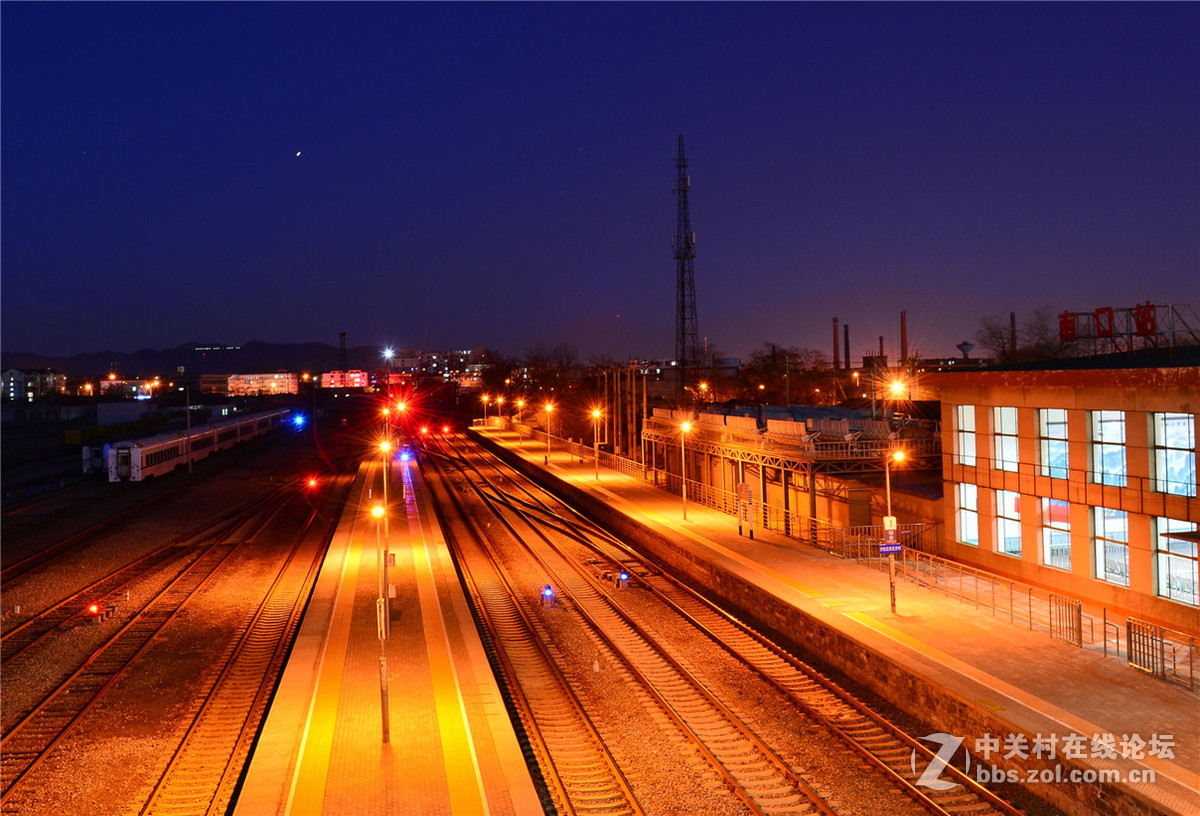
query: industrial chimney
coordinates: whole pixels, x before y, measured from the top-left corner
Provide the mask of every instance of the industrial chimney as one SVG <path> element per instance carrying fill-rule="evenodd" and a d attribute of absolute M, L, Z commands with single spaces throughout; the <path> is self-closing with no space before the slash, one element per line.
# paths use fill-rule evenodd
<path fill-rule="evenodd" d="M 839 345 L 838 328 L 838 318 L 834 316 L 832 320 L 833 330 L 833 361 L 832 366 L 835 371 L 840 369 Z"/>

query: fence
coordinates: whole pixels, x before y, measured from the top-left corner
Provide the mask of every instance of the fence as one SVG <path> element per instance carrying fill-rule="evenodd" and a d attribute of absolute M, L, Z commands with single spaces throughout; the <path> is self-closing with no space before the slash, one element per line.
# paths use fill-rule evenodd
<path fill-rule="evenodd" d="M 1163 680 L 1180 683 L 1195 692 L 1197 683 L 1196 670 L 1196 637 L 1133 618 L 1128 618 L 1127 623 L 1128 663 L 1130 667 L 1156 676 Z"/>

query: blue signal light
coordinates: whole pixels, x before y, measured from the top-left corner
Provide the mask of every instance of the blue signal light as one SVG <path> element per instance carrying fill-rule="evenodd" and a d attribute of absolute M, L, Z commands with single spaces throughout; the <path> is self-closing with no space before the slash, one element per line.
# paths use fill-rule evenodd
<path fill-rule="evenodd" d="M 402 451 L 399 456 L 400 462 L 408 462 L 411 458 L 411 454 L 407 451 Z"/>
<path fill-rule="evenodd" d="M 306 417 L 302 414 L 296 414 L 293 418 L 293 423 L 296 428 L 300 428 L 304 426 L 306 422 Z"/>
<path fill-rule="evenodd" d="M 553 597 L 554 593 L 553 588 L 549 585 L 545 585 L 542 591 L 543 597 L 548 598 Z"/>
<path fill-rule="evenodd" d="M 619 579 L 622 581 L 628 581 L 629 575 L 627 571 L 622 570 L 619 574 Z"/>

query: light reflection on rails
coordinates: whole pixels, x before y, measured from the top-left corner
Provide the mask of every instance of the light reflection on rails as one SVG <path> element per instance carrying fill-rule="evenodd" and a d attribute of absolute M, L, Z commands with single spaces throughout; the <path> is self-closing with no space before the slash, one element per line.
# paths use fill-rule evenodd
<path fill-rule="evenodd" d="M 493 487 L 487 492 L 471 478 L 466 479 L 517 539 L 522 541 L 560 591 L 570 599 L 569 607 L 587 624 L 593 636 L 640 689 L 673 722 L 675 734 L 699 752 L 714 773 L 753 814 L 834 813 L 821 795 L 693 674 L 669 654 L 668 650 L 613 602 L 595 580 L 559 551 L 540 531 L 527 514 L 507 503 L 502 509 L 495 498 L 504 494 Z M 538 548 L 513 528 L 504 511 L 515 512 L 546 544 Z M 477 479 L 487 479 L 463 457 L 448 459 L 467 475 L 474 470 Z"/>
<path fill-rule="evenodd" d="M 234 531 L 241 535 L 213 541 L 183 570 L 126 622 L 77 669 L 31 710 L 23 714 L 0 738 L 0 805 L 11 806 L 14 793 L 67 736 L 85 713 L 92 709 L 114 683 L 150 645 L 158 634 L 236 551 L 297 493 L 298 487 L 290 486 L 273 491 L 269 500 L 254 509 L 252 515 L 243 518 Z"/>
<path fill-rule="evenodd" d="M 525 487 L 526 477 L 488 454 L 488 464 L 525 496 L 506 492 L 476 469 L 482 483 L 480 488 L 527 519 L 531 516 L 581 545 L 609 564 L 610 573 L 629 569 L 644 586 L 717 645 L 788 696 L 809 717 L 830 729 L 837 737 L 930 813 L 1002 814 L 1016 816 L 1021 812 L 951 765 L 942 774 L 962 786 L 943 792 L 916 786 L 913 757 L 916 751 L 916 767 L 925 768 L 935 753 L 811 667 L 680 582 L 663 575 L 626 544 L 595 525 L 578 512 L 535 484 L 536 494 Z M 541 496 L 551 496 L 555 506 L 548 504 Z M 460 460 L 467 466 L 475 468 L 459 453 Z"/>

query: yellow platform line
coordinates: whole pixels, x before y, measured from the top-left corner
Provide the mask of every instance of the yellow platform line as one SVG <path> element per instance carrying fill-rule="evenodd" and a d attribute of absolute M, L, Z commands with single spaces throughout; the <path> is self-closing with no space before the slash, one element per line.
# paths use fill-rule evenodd
<path fill-rule="evenodd" d="M 348 553 L 343 565 L 334 604 L 334 612 L 329 634 L 322 647 L 317 667 L 318 685 L 311 700 L 284 813 L 291 814 L 294 807 L 301 813 L 318 813 L 322 811 L 333 739 L 336 726 L 346 659 L 346 651 L 354 608 L 354 600 L 362 551 L 361 543 L 355 539 L 356 521 L 351 527 Z"/>
<path fill-rule="evenodd" d="M 425 527 L 418 515 L 413 495 L 411 475 L 406 468 L 405 475 L 410 523 L 420 532 L 420 543 L 412 539 L 415 572 L 437 715 L 441 735 L 443 760 L 449 785 L 451 812 L 455 814 L 486 814 L 490 812 L 459 681 L 451 652 L 451 645 L 439 599 Z M 468 775 L 473 776 L 475 784 L 467 784 Z"/>

